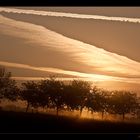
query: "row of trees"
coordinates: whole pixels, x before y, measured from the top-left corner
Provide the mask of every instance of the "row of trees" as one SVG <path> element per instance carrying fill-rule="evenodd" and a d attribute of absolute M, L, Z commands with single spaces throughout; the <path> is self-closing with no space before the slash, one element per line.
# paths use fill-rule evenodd
<path fill-rule="evenodd" d="M 45 108 L 52 108 L 56 109 L 56 114 L 58 115 L 59 110 L 66 110 L 70 111 L 79 110 L 80 115 L 81 115 L 84 108 L 86 108 L 89 112 L 93 113 L 94 112 L 101 112 L 102 114 L 102 119 L 104 115 L 104 113 L 117 114 L 122 115 L 123 119 L 125 118 L 125 114 L 130 114 L 135 115 L 140 109 L 139 98 L 138 98 L 136 93 L 134 93 L 126 91 L 108 91 L 91 86 L 91 83 L 85 81 L 75 80 L 72 81 L 67 84 L 66 84 L 62 81 L 57 80 L 53 77 L 50 77 L 50 79 L 43 80 L 36 82 L 32 81 L 28 81 L 22 84 L 20 88 L 17 86 L 15 81 L 11 79 L 11 75 L 8 71 L 7 73 L 4 68 L 0 68 L 0 98 L 3 99 L 7 99 L 13 101 L 19 100 L 19 99 L 27 102 L 26 112 L 28 111 L 30 107 L 36 108 L 40 107 Z"/>

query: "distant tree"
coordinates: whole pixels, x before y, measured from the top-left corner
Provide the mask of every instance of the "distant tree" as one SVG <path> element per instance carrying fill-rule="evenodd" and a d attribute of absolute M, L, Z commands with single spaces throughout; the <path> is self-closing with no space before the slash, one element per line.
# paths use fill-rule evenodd
<path fill-rule="evenodd" d="M 106 90 L 101 89 L 101 92 L 100 97 L 101 95 L 100 102 L 102 103 L 101 107 L 102 105 L 100 112 L 101 110 L 102 116 L 102 120 L 104 116 L 104 113 L 108 112 L 109 105 L 108 102 L 110 96 L 110 92 Z"/>
<path fill-rule="evenodd" d="M 41 103 L 40 104 L 40 99 L 42 102 L 42 96 L 38 87 L 38 83 L 37 83 L 33 81 L 27 81 L 26 83 L 22 83 L 21 99 L 22 100 L 28 101 L 27 102 L 26 112 L 28 111 L 29 107 L 33 107 L 35 108 L 39 107 Z"/>
<path fill-rule="evenodd" d="M 77 106 L 80 111 L 80 116 L 81 116 L 83 108 L 86 106 L 87 95 L 90 93 L 91 85 L 89 82 L 78 80 L 73 80 L 71 84 L 71 90 L 70 90 L 72 95 L 71 100 L 71 108 L 73 105 L 76 109 L 77 108 Z M 73 100 L 73 104 L 72 102 Z"/>
<path fill-rule="evenodd" d="M 16 83 L 14 80 L 12 81 L 11 82 L 7 87 L 3 89 L 4 93 L 3 91 L 3 96 L 4 98 L 9 100 L 12 101 L 16 101 L 17 100 L 19 96 L 20 90 L 16 84 Z"/>
<path fill-rule="evenodd" d="M 77 94 L 75 94 L 74 87 L 73 89 L 72 85 L 68 84 L 69 85 L 65 85 L 64 88 L 64 100 L 66 107 L 67 105 L 67 110 L 70 111 L 78 110 L 79 108 L 79 101 L 77 100 L 79 100 L 77 96 Z"/>
<path fill-rule="evenodd" d="M 119 114 L 123 116 L 123 121 L 125 118 L 125 114 L 130 113 L 128 114 L 133 113 L 135 113 L 136 110 L 138 105 L 137 102 L 137 97 L 135 93 L 133 93 L 126 91 L 113 91 L 111 96 L 110 99 L 109 106 L 110 110 L 109 113 L 115 114 Z"/>
<path fill-rule="evenodd" d="M 94 103 L 94 94 L 96 94 L 97 93 L 99 89 L 95 86 L 94 86 L 87 95 L 87 99 L 86 100 L 85 105 L 89 113 L 90 110 L 91 112 L 92 113 L 93 113 Z"/>
<path fill-rule="evenodd" d="M 47 107 L 51 107 L 50 94 L 50 88 L 49 90 L 50 86 L 48 84 L 48 80 L 41 80 L 39 83 L 39 88 L 40 92 L 42 95 L 40 99 L 40 107 L 41 105 L 44 109 L 45 105 Z"/>
<path fill-rule="evenodd" d="M 60 109 L 63 109 L 64 105 L 64 89 L 63 91 L 64 87 L 64 83 L 61 81 L 55 79 L 57 78 L 53 77 L 49 77 L 51 78 L 45 81 L 45 87 L 44 85 L 46 93 L 49 94 L 49 98 L 50 102 L 49 104 L 51 104 L 48 106 L 56 108 L 56 114 L 58 117 L 58 113 Z"/>
<path fill-rule="evenodd" d="M 102 114 L 102 120 L 105 112 L 106 112 L 107 108 L 107 92 L 103 90 L 96 87 L 96 86 L 94 87 L 93 87 L 90 93 L 89 95 L 88 93 L 87 103 L 86 101 L 86 106 L 90 111 L 91 109 L 92 114 L 94 112 L 101 112 Z"/>
<path fill-rule="evenodd" d="M 137 106 L 136 110 L 135 115 L 137 115 L 137 118 L 140 119 L 140 97 L 137 97 Z"/>
<path fill-rule="evenodd" d="M 9 84 L 11 73 L 10 72 L 6 72 L 5 68 L 1 66 L 0 69 L 0 98 L 2 99 L 3 98 L 4 90 L 7 86 Z"/>
<path fill-rule="evenodd" d="M 7 99 L 12 101 L 16 101 L 16 100 L 18 96 L 19 90 L 16 84 L 16 81 L 11 78 L 11 73 L 6 71 L 7 70 L 3 67 L 0 67 L 0 98 L 3 99 Z"/>

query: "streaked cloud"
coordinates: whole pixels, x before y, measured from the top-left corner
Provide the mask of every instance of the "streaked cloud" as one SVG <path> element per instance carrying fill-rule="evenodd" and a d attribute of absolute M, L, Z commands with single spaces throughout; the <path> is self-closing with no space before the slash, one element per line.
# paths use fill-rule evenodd
<path fill-rule="evenodd" d="M 16 13 L 21 14 L 30 14 L 35 15 L 48 16 L 63 17 L 73 18 L 88 19 L 102 20 L 113 21 L 127 22 L 134 23 L 140 23 L 140 18 L 135 18 L 119 17 L 111 17 L 107 16 L 95 15 L 88 15 L 82 14 L 66 13 L 60 12 L 44 11 L 28 10 L 19 9 L 13 8 L 0 8 L 0 12 Z"/>
<path fill-rule="evenodd" d="M 86 78 L 95 78 L 97 80 L 107 80 L 111 79 L 110 80 L 114 78 L 111 76 L 102 75 L 92 74 L 82 73 L 80 72 L 70 71 L 59 69 L 54 68 L 42 67 L 37 67 L 24 64 L 12 63 L 8 62 L 0 61 L 0 65 L 5 66 L 19 68 L 29 69 L 34 70 L 46 72 L 51 72 L 55 73 L 64 74 L 70 75 L 77 76 L 77 78 L 83 77 Z M 35 78 L 30 78 L 33 79 Z"/>
<path fill-rule="evenodd" d="M 19 68 L 29 69 L 34 70 L 46 72 L 53 72 L 55 75 L 55 73 L 64 74 L 75 76 L 77 76 L 78 79 L 89 81 L 95 81 L 93 82 L 99 81 L 97 82 L 102 81 L 116 81 L 125 82 L 123 81 L 130 83 L 128 82 L 133 83 L 140 83 L 140 78 L 125 78 L 109 76 L 105 75 L 93 74 L 84 73 L 72 71 L 69 71 L 60 69 L 45 67 L 37 67 L 24 64 L 12 63 L 8 62 L 0 61 L 0 65 L 5 66 Z M 39 80 L 49 78 L 47 77 L 13 77 L 14 79 L 19 80 Z M 74 78 L 65 78 L 62 77 L 58 79 L 65 80 L 71 80 Z M 75 78 L 76 80 L 76 77 Z"/>
<path fill-rule="evenodd" d="M 66 66 L 62 68 L 42 67 L 38 67 L 33 65 L 21 64 L 6 62 L 0 62 L 0 65 L 3 65 L 11 67 L 23 68 L 41 71 L 51 72 L 65 74 L 82 77 L 87 78 L 94 80 L 95 79 L 100 81 L 105 80 L 125 81 L 130 82 L 138 82 L 140 81 L 139 76 L 140 78 L 140 63 L 139 63 L 128 58 L 124 56 L 121 56 L 117 54 L 108 52 L 103 49 L 98 48 L 95 46 L 87 44 L 83 42 L 66 37 L 53 31 L 47 29 L 41 26 L 29 23 L 18 21 L 1 16 L 0 17 L 0 30 L 2 34 L 13 36 L 17 38 L 22 38 L 28 44 L 34 44 L 40 46 L 39 50 L 40 49 L 49 49 L 47 48 L 63 53 L 67 58 L 67 55 L 70 55 L 72 60 L 81 63 L 86 66 L 85 69 L 90 69 L 90 73 L 83 72 L 82 73 L 80 67 L 77 71 L 67 70 L 67 60 L 64 64 Z M 76 68 L 76 65 L 71 66 Z M 56 59 L 56 63 L 57 65 L 57 61 Z"/>

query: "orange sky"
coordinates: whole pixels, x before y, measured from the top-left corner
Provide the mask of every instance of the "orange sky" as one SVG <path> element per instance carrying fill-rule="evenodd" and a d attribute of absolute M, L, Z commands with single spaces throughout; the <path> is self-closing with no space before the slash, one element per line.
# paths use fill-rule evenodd
<path fill-rule="evenodd" d="M 9 9 L 5 8 L 3 13 L 3 8 L 0 9 L 0 65 L 8 66 L 8 69 L 12 71 L 14 77 L 47 77 L 49 73 L 55 73 L 59 74 L 59 77 L 79 77 L 89 79 L 97 82 L 101 82 L 102 87 L 105 87 L 105 80 L 107 82 L 106 87 L 109 87 L 109 81 L 113 81 L 117 88 L 123 81 L 123 88 L 129 89 L 128 82 L 131 87 L 139 89 L 140 77 L 140 58 L 139 54 L 140 48 L 140 43 L 139 39 L 140 33 L 139 22 L 140 8 L 120 8 L 119 10 L 114 8 L 88 8 L 83 10 L 79 8 L 69 8 L 66 12 L 66 8 L 52 9 L 43 7 L 45 8 L 31 8 L 37 11 L 32 11 L 24 10 L 21 14 L 21 9 Z M 45 13 L 47 9 L 53 11 L 60 11 L 57 13 L 51 13 L 49 16 Z M 63 12 L 63 18 L 59 12 Z M 78 15 L 69 14 L 70 12 Z M 120 10 L 122 11 L 122 15 L 120 15 Z M 31 9 L 29 8 L 22 8 L 25 9 Z"/>

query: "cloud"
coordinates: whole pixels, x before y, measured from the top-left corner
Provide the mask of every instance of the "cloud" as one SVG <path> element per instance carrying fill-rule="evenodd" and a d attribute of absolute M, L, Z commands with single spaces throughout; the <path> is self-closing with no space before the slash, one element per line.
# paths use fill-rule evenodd
<path fill-rule="evenodd" d="M 135 18 L 119 17 L 112 17 L 108 16 L 94 15 L 77 14 L 71 13 L 55 12 L 47 11 L 41 11 L 31 10 L 27 10 L 12 8 L 0 8 L 0 12 L 3 12 L 1 11 L 10 13 L 27 14 L 31 14 L 35 15 L 48 16 L 63 17 L 73 18 L 88 19 L 102 20 L 113 21 L 127 22 L 134 23 L 140 23 L 140 18 Z"/>
<path fill-rule="evenodd" d="M 77 76 L 78 79 L 89 81 L 95 81 L 93 82 L 99 81 L 97 82 L 102 81 L 116 81 L 125 82 L 123 81 L 130 83 L 128 82 L 133 83 L 140 83 L 140 78 L 125 78 L 109 76 L 105 75 L 95 74 L 82 73 L 80 72 L 70 71 L 59 69 L 47 67 L 37 67 L 24 64 L 13 63 L 9 62 L 0 61 L 0 65 L 5 66 L 17 68 L 21 68 L 34 70 L 46 72 L 53 72 L 55 75 L 55 73 L 64 74 L 75 76 Z M 13 77 L 14 79 L 19 80 L 40 80 L 45 78 L 46 80 L 46 77 Z M 71 80 L 74 78 L 64 78 L 62 77 L 59 79 L 64 80 Z"/>
<path fill-rule="evenodd" d="M 43 67 L 37 67 L 29 65 L 24 64 L 14 63 L 2 61 L 0 61 L 0 65 L 5 66 L 17 68 L 22 68 L 27 69 L 40 71 L 47 72 L 51 72 L 55 73 L 64 74 L 80 77 L 91 78 L 89 77 L 94 78 L 95 78 L 95 77 L 101 80 L 105 80 L 106 78 L 106 80 L 112 78 L 112 76 L 101 75 L 91 74 L 84 73 L 72 71 L 69 71 L 55 68 Z"/>
<path fill-rule="evenodd" d="M 1 16 L 0 17 L 0 30 L 2 34 L 10 35 L 15 37 L 18 38 L 22 38 L 28 43 L 26 44 L 30 43 L 41 47 L 39 49 L 49 50 L 48 49 L 48 48 L 62 53 L 65 54 L 65 57 L 70 56 L 72 60 L 80 63 L 84 65 L 84 70 L 89 69 L 90 73 L 86 72 L 82 72 L 80 67 L 79 67 L 75 64 L 71 64 L 72 69 L 76 68 L 78 70 L 71 70 L 67 67 L 69 62 L 65 61 L 62 62 L 64 66 L 62 69 L 62 67 L 56 68 L 39 67 L 28 65 L 15 64 L 14 63 L 15 67 L 25 68 L 42 71 L 48 71 L 67 74 L 77 76 L 86 77 L 94 79 L 112 79 L 116 80 L 120 79 L 125 80 L 126 76 L 127 77 L 127 81 L 138 81 L 139 79 L 135 77 L 140 77 L 140 63 L 132 60 L 124 56 L 121 56 L 117 54 L 106 51 L 103 49 L 98 48 L 95 46 L 87 44 L 83 42 L 66 37 L 53 31 L 47 29 L 41 26 L 29 23 L 18 21 Z M 9 66 L 14 66 L 9 63 L 4 63 Z M 56 65 L 58 62 L 56 58 L 55 60 L 55 54 L 54 56 L 55 61 L 56 59 Z"/>

